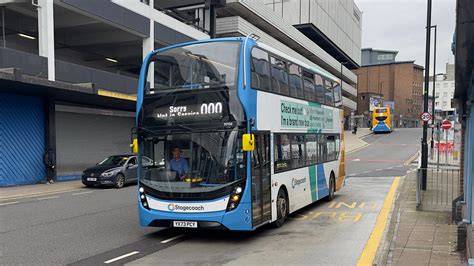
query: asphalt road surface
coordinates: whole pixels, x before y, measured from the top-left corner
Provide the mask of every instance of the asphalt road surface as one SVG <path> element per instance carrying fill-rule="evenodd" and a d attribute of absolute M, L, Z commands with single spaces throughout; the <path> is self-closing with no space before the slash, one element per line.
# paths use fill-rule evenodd
<path fill-rule="evenodd" d="M 136 197 L 136 185 L 120 189 L 89 189 L 79 192 L 50 195 L 43 197 L 15 199 L 15 202 L 0 202 L 0 264 L 103 264 L 180 264 L 272 264 L 356 264 L 368 240 L 395 176 L 404 176 L 411 166 L 403 164 L 419 150 L 420 129 L 396 130 L 392 134 L 369 136 L 364 140 L 371 144 L 363 149 L 347 155 L 347 172 L 349 177 L 344 188 L 336 194 L 335 200 L 329 203 L 319 202 L 293 214 L 287 224 L 278 229 L 264 227 L 252 233 L 217 231 L 183 231 L 155 228 L 141 228 L 138 224 Z"/>

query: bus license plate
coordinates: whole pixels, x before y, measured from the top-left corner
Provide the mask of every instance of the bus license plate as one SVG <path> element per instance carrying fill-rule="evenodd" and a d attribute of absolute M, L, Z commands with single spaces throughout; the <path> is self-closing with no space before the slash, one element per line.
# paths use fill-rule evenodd
<path fill-rule="evenodd" d="M 87 178 L 87 181 L 97 181 L 97 178 Z"/>
<path fill-rule="evenodd" d="M 198 226 L 197 222 L 195 221 L 173 221 L 173 227 L 190 228 L 197 228 Z"/>

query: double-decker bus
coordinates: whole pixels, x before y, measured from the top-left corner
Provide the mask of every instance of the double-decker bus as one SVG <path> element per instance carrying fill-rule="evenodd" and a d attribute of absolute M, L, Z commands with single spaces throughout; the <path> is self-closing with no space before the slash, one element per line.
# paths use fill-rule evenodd
<path fill-rule="evenodd" d="M 310 66 L 258 41 L 254 36 L 199 41 L 170 46 L 152 52 L 145 59 L 141 70 L 137 98 L 136 134 L 139 160 L 138 177 L 139 220 L 142 226 L 202 228 L 220 228 L 234 230 L 250 231 L 271 222 L 278 227 L 282 225 L 291 213 L 316 201 L 324 198 L 331 200 L 344 183 L 345 176 L 343 134 L 342 128 L 343 114 L 340 108 L 341 90 L 338 79 L 315 66 Z"/>
<path fill-rule="evenodd" d="M 373 133 L 389 133 L 393 131 L 393 127 L 392 123 L 393 117 L 390 106 L 385 106 L 387 107 L 375 107 L 372 114 L 372 129 Z"/>

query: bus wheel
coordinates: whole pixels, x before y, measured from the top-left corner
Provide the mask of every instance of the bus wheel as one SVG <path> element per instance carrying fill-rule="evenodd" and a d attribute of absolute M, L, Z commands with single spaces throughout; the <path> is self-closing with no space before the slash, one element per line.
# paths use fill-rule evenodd
<path fill-rule="evenodd" d="M 115 188 L 122 188 L 124 186 L 125 180 L 124 176 L 121 174 L 117 174 L 117 175 L 115 179 Z"/>
<path fill-rule="evenodd" d="M 332 172 L 330 177 L 329 184 L 329 194 L 326 198 L 327 203 L 328 202 L 333 200 L 334 199 L 335 191 L 335 180 L 334 175 Z"/>
<path fill-rule="evenodd" d="M 276 205 L 277 205 L 277 220 L 273 223 L 274 227 L 278 228 L 282 226 L 288 217 L 289 209 L 289 205 L 288 198 L 284 189 L 280 188 L 279 192 L 278 193 Z"/>

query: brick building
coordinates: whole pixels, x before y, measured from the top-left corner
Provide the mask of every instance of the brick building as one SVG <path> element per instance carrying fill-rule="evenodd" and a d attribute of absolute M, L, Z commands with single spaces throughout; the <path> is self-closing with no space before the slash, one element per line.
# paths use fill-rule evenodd
<path fill-rule="evenodd" d="M 376 98 L 381 98 L 382 101 L 394 101 L 394 123 L 396 127 L 420 127 L 419 116 L 422 111 L 423 99 L 423 67 L 415 64 L 414 61 L 396 61 L 388 63 L 382 63 L 362 66 L 362 67 L 353 71 L 358 77 L 358 106 L 357 113 L 367 118 L 370 118 L 370 102 L 378 102 L 378 100 L 372 101 Z"/>

